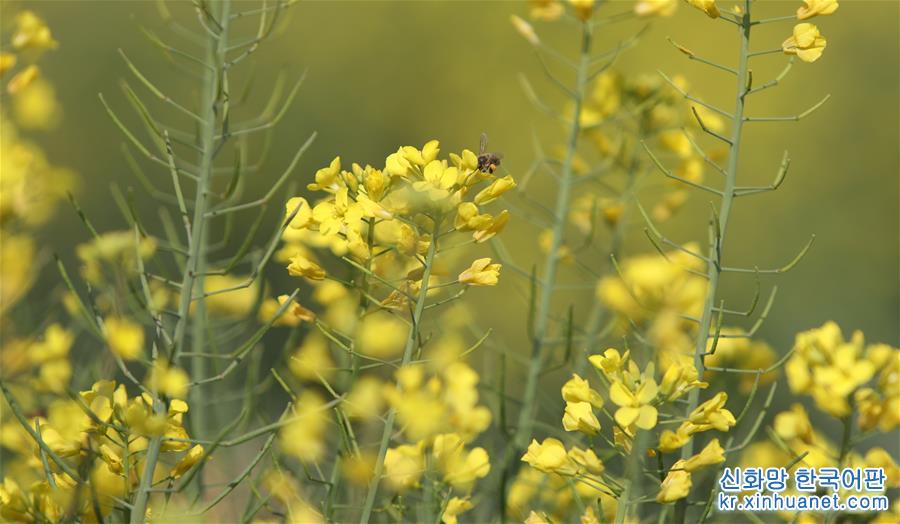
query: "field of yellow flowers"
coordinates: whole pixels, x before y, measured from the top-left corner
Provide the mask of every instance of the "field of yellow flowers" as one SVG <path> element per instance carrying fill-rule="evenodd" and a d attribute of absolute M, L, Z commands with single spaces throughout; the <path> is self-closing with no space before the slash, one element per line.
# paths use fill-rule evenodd
<path fill-rule="evenodd" d="M 851 97 L 836 78 L 810 75 L 836 52 L 835 77 L 857 67 L 840 46 L 868 46 L 829 37 L 842 17 L 876 12 L 846 0 L 587 0 L 436 4 L 207 0 L 113 2 L 8 2 L 0 3 L 0 393 L 0 522 L 141 522 L 692 523 L 697 522 L 900 523 L 900 376 L 896 152 L 897 122 L 851 129 L 832 125 L 826 114 Z M 819 259 L 818 243 L 837 259 L 867 257 L 872 277 L 858 276 L 859 305 L 801 296 L 805 314 L 790 314 L 779 302 L 798 310 L 795 272 Z M 886 114 L 897 108 L 897 27 L 887 20 L 867 38 L 880 38 L 885 81 L 853 79 L 852 96 Z M 876 227 L 862 232 L 803 217 L 823 205 L 835 190 L 847 204 L 824 212 L 848 221 L 876 209 Z M 863 157 L 871 161 L 854 190 L 839 189 L 822 158 Z M 807 290 L 858 281 L 834 262 Z M 876 337 L 830 319 L 854 318 L 857 309 L 876 326 Z M 842 506 L 762 506 L 778 498 L 808 504 L 839 501 Z M 312 69 L 274 65 L 309 52 Z M 101 94 L 70 102 L 69 96 L 95 81 Z M 491 94 L 504 77 L 514 77 L 515 91 Z M 497 121 L 528 132 L 493 135 Z M 449 45 L 438 54 L 430 37 L 447 34 Z M 72 63 L 56 58 L 70 48 L 81 58 Z"/>

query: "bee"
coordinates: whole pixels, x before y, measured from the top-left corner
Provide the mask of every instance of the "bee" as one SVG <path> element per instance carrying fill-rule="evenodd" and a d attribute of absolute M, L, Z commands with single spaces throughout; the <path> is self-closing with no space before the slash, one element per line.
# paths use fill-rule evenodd
<path fill-rule="evenodd" d="M 503 157 L 501 153 L 486 152 L 487 142 L 487 137 L 486 133 L 482 133 L 480 139 L 480 147 L 479 154 L 477 158 L 478 163 L 477 167 L 479 171 L 485 172 L 493 174 L 499 166 Z"/>

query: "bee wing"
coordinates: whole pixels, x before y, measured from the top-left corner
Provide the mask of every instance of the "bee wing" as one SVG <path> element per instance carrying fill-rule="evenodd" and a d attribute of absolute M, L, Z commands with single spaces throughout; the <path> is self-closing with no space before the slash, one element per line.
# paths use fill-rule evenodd
<path fill-rule="evenodd" d="M 484 154 L 486 150 L 488 138 L 486 133 L 482 132 L 480 138 L 480 150 L 479 154 Z"/>

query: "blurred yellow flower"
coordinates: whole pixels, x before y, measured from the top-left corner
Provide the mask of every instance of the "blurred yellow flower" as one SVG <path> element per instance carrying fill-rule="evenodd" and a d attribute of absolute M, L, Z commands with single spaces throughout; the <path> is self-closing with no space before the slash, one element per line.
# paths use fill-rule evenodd
<path fill-rule="evenodd" d="M 832 14 L 838 9 L 839 5 L 837 0 L 804 0 L 804 5 L 797 9 L 797 20 L 804 20 L 821 15 L 823 16 Z"/>
<path fill-rule="evenodd" d="M 39 70 L 36 65 L 32 64 L 14 75 L 12 79 L 7 84 L 7 92 L 11 95 L 17 95 L 30 86 L 39 76 Z"/>
<path fill-rule="evenodd" d="M 458 520 L 458 515 L 473 508 L 473 505 L 469 498 L 452 497 L 447 503 L 441 516 L 443 524 L 457 524 Z"/>
<path fill-rule="evenodd" d="M 255 304 L 259 291 L 259 285 L 257 281 L 250 282 L 248 277 L 235 275 L 209 275 L 204 278 L 204 292 L 209 295 L 205 301 L 207 310 L 210 314 L 226 316 L 242 316 L 248 314 Z"/>
<path fill-rule="evenodd" d="M 782 47 L 784 53 L 790 55 L 795 55 L 805 62 L 815 62 L 822 55 L 827 43 L 826 39 L 822 37 L 818 29 L 814 24 L 808 23 L 803 23 L 795 25 L 791 36 L 783 42 Z"/>
<path fill-rule="evenodd" d="M 425 470 L 423 448 L 421 444 L 414 445 L 403 445 L 387 450 L 384 461 L 384 477 L 388 484 L 395 490 L 401 491 L 417 487 L 419 481 Z"/>
<path fill-rule="evenodd" d="M 183 370 L 176 367 L 170 367 L 166 361 L 160 358 L 155 361 L 147 380 L 147 384 L 151 391 L 155 390 L 171 398 L 185 399 L 187 394 L 189 385 L 189 375 Z"/>
<path fill-rule="evenodd" d="M 482 258 L 474 261 L 469 268 L 462 272 L 458 277 L 458 281 L 462 284 L 481 286 L 495 286 L 499 281 L 499 276 L 502 266 L 498 263 L 491 263 L 491 258 Z"/>
<path fill-rule="evenodd" d="M 17 58 L 15 54 L 7 52 L 0 52 L 0 76 L 4 75 L 8 71 L 14 67 L 17 62 Z"/>
<path fill-rule="evenodd" d="M 143 352 L 144 340 L 144 330 L 142 326 L 122 317 L 112 317 L 105 320 L 105 332 L 108 345 L 114 354 L 126 360 L 134 360 L 139 358 Z"/>
<path fill-rule="evenodd" d="M 557 0 L 530 0 L 530 17 L 538 20 L 549 21 L 553 21 L 559 19 L 564 12 L 564 6 Z"/>
<path fill-rule="evenodd" d="M 38 77 L 25 88 L 21 89 L 13 99 L 13 112 L 16 121 L 22 128 L 46 130 L 54 128 L 59 123 L 61 114 L 61 108 L 51 84 Z"/>
<path fill-rule="evenodd" d="M 569 2 L 573 8 L 577 17 L 584 21 L 589 20 L 592 16 L 595 0 L 569 0 Z"/>
<path fill-rule="evenodd" d="M 456 434 L 443 434 L 435 437 L 433 444 L 433 455 L 439 471 L 443 474 L 443 480 L 454 488 L 465 492 L 470 491 L 476 480 L 486 476 L 489 472 L 491 467 L 488 454 L 483 448 L 477 447 L 466 451 L 462 438 Z"/>
<path fill-rule="evenodd" d="M 23 10 L 16 14 L 14 19 L 15 25 L 15 29 L 11 41 L 12 46 L 16 49 L 28 49 L 41 51 L 55 48 L 58 44 L 53 39 L 49 28 L 44 21 L 33 12 L 28 10 Z"/>
<path fill-rule="evenodd" d="M 377 311 L 363 317 L 357 329 L 356 338 L 356 348 L 361 354 L 379 358 L 387 358 L 392 357 L 402 352 L 408 338 L 409 326 L 396 316 L 383 311 Z"/>
<path fill-rule="evenodd" d="M 302 344 L 290 359 L 289 368 L 296 377 L 302 380 L 318 383 L 322 379 L 329 380 L 333 377 L 336 367 L 330 353 L 327 339 L 318 331 L 312 331 L 306 335 Z"/>
<path fill-rule="evenodd" d="M 634 13 L 641 17 L 652 16 L 672 16 L 677 9 L 678 4 L 678 0 L 639 0 L 634 7 Z"/>
<path fill-rule="evenodd" d="M 694 7 L 701 10 L 707 14 L 711 18 L 716 18 L 720 16 L 720 13 L 717 6 L 715 0 L 688 0 L 689 3 Z"/>
<path fill-rule="evenodd" d="M 325 411 L 325 401 L 316 393 L 306 389 L 295 401 L 291 422 L 282 428 L 279 435 L 281 447 L 284 452 L 304 462 L 315 462 L 321 458 L 326 449 L 324 438 L 328 422 Z"/>

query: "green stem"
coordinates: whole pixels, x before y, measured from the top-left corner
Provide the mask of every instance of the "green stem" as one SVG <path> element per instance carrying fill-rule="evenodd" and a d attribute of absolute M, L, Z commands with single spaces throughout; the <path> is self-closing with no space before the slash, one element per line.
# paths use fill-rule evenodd
<path fill-rule="evenodd" d="M 149 501 L 149 495 L 153 480 L 153 476 L 160 453 L 162 442 L 161 437 L 155 437 L 150 440 L 145 458 L 145 462 L 138 491 L 134 500 L 132 509 L 130 515 L 130 524 L 140 524 L 145 522 L 147 506 Z M 160 404 L 158 400 L 153 404 Z"/>
<path fill-rule="evenodd" d="M 739 27 L 741 38 L 736 84 L 735 107 L 733 114 L 733 119 L 730 150 L 725 175 L 725 183 L 718 212 L 718 230 L 712 238 L 707 271 L 708 283 L 707 292 L 694 352 L 694 364 L 700 377 L 704 374 L 704 354 L 707 350 L 710 329 L 714 311 L 722 265 L 723 246 L 735 194 L 746 96 L 748 89 L 748 70 L 751 23 L 750 16 L 751 0 L 745 0 L 745 9 Z M 699 405 L 699 388 L 689 392 L 687 414 L 691 413 Z M 686 504 L 684 499 L 676 505 L 675 522 L 683 522 L 686 516 Z M 681 458 L 686 459 L 693 455 L 693 441 L 689 439 L 681 451 Z"/>
<path fill-rule="evenodd" d="M 534 331 L 532 335 L 532 352 L 523 397 L 523 404 L 520 412 L 512 449 L 514 455 L 526 447 L 532 434 L 536 392 L 544 358 L 544 341 L 549 325 L 554 286 L 560 261 L 558 251 L 562 247 L 569 211 L 573 178 L 573 163 L 581 131 L 580 116 L 584 94 L 588 80 L 588 74 L 592 38 L 591 25 L 583 22 L 582 31 L 581 56 L 577 70 L 576 86 L 574 92 L 574 109 L 565 156 L 563 162 L 556 205 L 551 245 L 547 256 L 541 284 L 541 299 L 538 307 Z"/>
<path fill-rule="evenodd" d="M 580 375 L 584 374 L 588 360 L 589 353 L 600 334 L 600 329 L 607 316 L 607 311 L 600 299 L 595 299 L 586 323 L 583 346 L 585 354 L 575 360 L 573 371 Z M 627 171 L 626 184 L 620 198 L 623 203 L 632 198 L 641 165 L 639 158 L 641 149 L 639 146 L 645 134 L 644 126 L 640 124 L 638 132 L 638 139 L 634 145 Z M 614 228 L 609 250 L 610 255 L 619 258 L 628 224 L 626 213 L 622 213 Z"/>
<path fill-rule="evenodd" d="M 437 219 L 434 223 L 431 241 L 426 256 L 419 294 L 417 298 L 412 317 L 412 322 L 401 361 L 401 367 L 406 366 L 410 362 L 417 343 L 419 329 L 426 303 L 429 281 L 436 252 L 441 220 Z M 396 416 L 396 410 L 392 407 L 388 413 L 379 446 L 379 450 L 373 475 L 368 488 L 360 520 L 360 524 L 367 524 L 370 519 L 381 478 L 383 474 L 385 457 L 394 428 Z"/>

